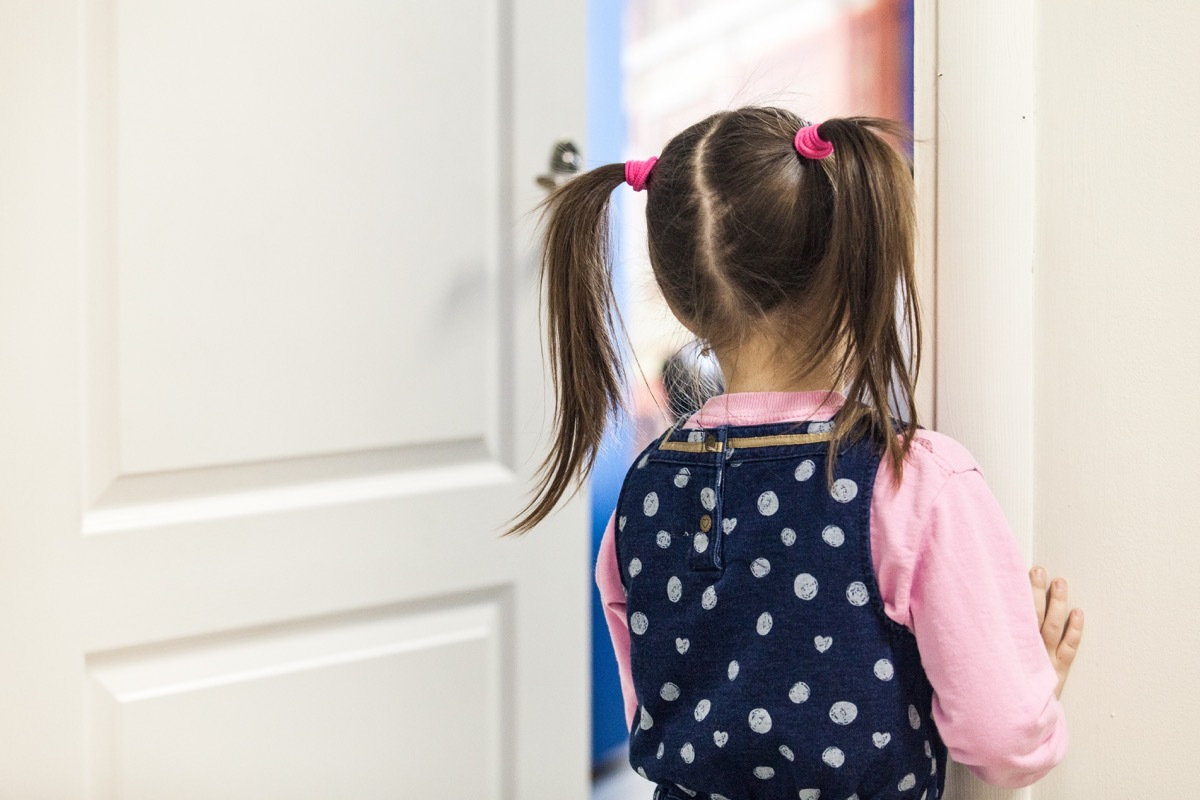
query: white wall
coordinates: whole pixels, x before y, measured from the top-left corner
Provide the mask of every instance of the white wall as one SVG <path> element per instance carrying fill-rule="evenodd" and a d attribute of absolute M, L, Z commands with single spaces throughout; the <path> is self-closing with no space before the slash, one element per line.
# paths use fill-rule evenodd
<path fill-rule="evenodd" d="M 1065 571 L 1087 617 L 1081 660 L 1064 693 L 1074 742 L 1067 763 L 1043 783 L 1040 798 L 1200 797 L 1195 767 L 1195 725 L 1200 713 L 1195 665 L 1200 661 L 1200 605 L 1194 588 L 1200 561 L 1200 473 L 1195 465 L 1200 439 L 1195 410 L 1200 397 L 1200 129 L 1200 4 L 1192 0 L 1041 2 L 1037 54 L 1037 253 L 1034 273 L 1035 407 L 1035 550 L 1039 558 Z"/>
<path fill-rule="evenodd" d="M 1198 796 L 1193 729 L 1200 712 L 1194 665 L 1200 662 L 1200 606 L 1193 585 L 1200 562 L 1200 472 L 1193 463 L 1200 441 L 1191 406 L 1200 398 L 1200 103 L 1200 4 L 1189 0 L 1014 1 L 1003 5 L 918 2 L 918 44 L 937 57 L 918 61 L 917 89 L 929 88 L 924 135 L 936 135 L 936 163 L 923 169 L 937 178 L 925 225 L 936 225 L 937 427 L 963 441 L 978 457 L 1028 557 L 1069 580 L 1072 602 L 1087 612 L 1083 647 L 1064 694 L 1072 743 L 1066 761 L 1025 796 L 1057 800 Z M 952 798 L 1008 797 L 1011 793 L 984 787 L 956 769 Z"/>

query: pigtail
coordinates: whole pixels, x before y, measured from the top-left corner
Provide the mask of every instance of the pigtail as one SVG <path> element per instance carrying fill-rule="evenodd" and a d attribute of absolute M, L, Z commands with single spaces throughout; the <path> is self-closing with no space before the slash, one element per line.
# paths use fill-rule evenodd
<path fill-rule="evenodd" d="M 610 163 L 577 176 L 553 190 L 537 208 L 547 222 L 543 238 L 539 290 L 544 290 L 550 369 L 557 400 L 551 449 L 539 469 L 534 495 L 503 535 L 526 533 L 547 517 L 573 484 L 575 491 L 592 469 L 608 419 L 622 408 L 624 379 L 615 333 L 619 320 L 612 284 L 610 233 L 610 195 L 625 179 L 625 165 Z"/>
<path fill-rule="evenodd" d="M 904 461 L 918 426 L 915 393 L 922 344 L 918 298 L 915 289 L 915 200 L 912 173 L 908 163 L 885 137 L 907 138 L 905 127 L 884 119 L 856 117 L 827 120 L 816 129 L 820 137 L 833 145 L 833 155 L 809 163 L 824 172 L 833 194 L 830 235 L 821 272 L 828 291 L 837 298 L 833 305 L 844 317 L 833 326 L 844 343 L 837 374 L 838 385 L 846 387 L 847 402 L 837 415 L 835 440 L 831 442 L 827 476 L 832 486 L 837 450 L 845 440 L 870 432 L 883 443 L 898 486 Z M 890 411 L 892 399 L 909 417 L 897 432 Z"/>

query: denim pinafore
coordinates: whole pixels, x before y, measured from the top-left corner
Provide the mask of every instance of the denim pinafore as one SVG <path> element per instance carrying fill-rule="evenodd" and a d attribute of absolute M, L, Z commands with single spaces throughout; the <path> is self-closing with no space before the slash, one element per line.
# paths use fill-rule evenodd
<path fill-rule="evenodd" d="M 630 738 L 630 765 L 658 787 L 654 799 L 749 800 L 936 800 L 943 795 L 947 751 L 930 716 L 932 693 L 911 632 L 885 615 L 870 554 L 870 503 L 882 449 L 866 436 L 840 449 L 832 492 L 824 476 L 833 423 L 819 421 L 691 430 L 674 427 L 639 456 L 625 478 L 617 508 L 616 550 L 627 599 L 632 675 L 638 701 Z"/>

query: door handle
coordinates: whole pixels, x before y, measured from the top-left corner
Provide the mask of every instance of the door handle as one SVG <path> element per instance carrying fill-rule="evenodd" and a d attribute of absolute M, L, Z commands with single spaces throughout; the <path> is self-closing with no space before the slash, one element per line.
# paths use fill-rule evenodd
<path fill-rule="evenodd" d="M 582 160 L 580 151 L 572 140 L 560 140 L 553 145 L 548 172 L 536 177 L 537 184 L 548 191 L 555 189 L 579 173 L 582 167 Z"/>

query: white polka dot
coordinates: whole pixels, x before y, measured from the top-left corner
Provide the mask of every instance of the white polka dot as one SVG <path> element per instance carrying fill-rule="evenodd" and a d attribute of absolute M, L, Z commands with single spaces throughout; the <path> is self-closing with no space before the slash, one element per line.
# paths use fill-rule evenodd
<path fill-rule="evenodd" d="M 623 532 L 626 524 L 627 519 L 624 515 L 618 518 L 618 530 Z"/>
<path fill-rule="evenodd" d="M 676 638 L 676 649 L 681 654 L 685 654 L 688 650 L 690 646 L 690 641 L 686 638 Z"/>
<path fill-rule="evenodd" d="M 927 739 L 924 742 L 924 752 L 927 758 L 932 758 L 932 752 L 930 743 Z"/>
<path fill-rule="evenodd" d="M 739 672 L 739 665 L 736 660 L 732 660 L 729 664 L 727 669 L 728 679 L 731 681 L 735 679 Z"/>
<path fill-rule="evenodd" d="M 814 643 L 816 648 L 819 652 L 823 653 L 829 650 L 833 642 L 832 637 L 828 636 L 818 636 L 814 638 Z"/>
<path fill-rule="evenodd" d="M 781 539 L 783 544 L 790 547 L 796 542 L 796 532 L 792 529 L 788 528 L 784 528 L 781 533 Z"/>
<path fill-rule="evenodd" d="M 935 776 L 937 767 L 937 763 L 936 759 L 931 759 L 931 765 L 930 774 Z"/>
<path fill-rule="evenodd" d="M 711 708 L 711 702 L 707 699 L 702 699 L 697 704 L 694 711 L 694 717 L 697 722 L 703 721 L 708 714 Z"/>
<path fill-rule="evenodd" d="M 642 566 L 640 559 L 636 558 L 631 559 L 628 569 L 630 577 L 634 577 L 640 573 Z"/>
<path fill-rule="evenodd" d="M 715 491 L 711 488 L 706 487 L 701 490 L 700 495 L 701 504 L 706 510 L 711 511 L 715 508 Z"/>
<path fill-rule="evenodd" d="M 686 742 L 680 750 L 680 757 L 687 763 L 692 763 L 695 755 L 693 745 Z"/>
<path fill-rule="evenodd" d="M 695 533 L 693 540 L 694 549 L 699 553 L 705 552 L 708 546 L 709 542 L 708 536 L 702 532 Z"/>
<path fill-rule="evenodd" d="M 818 591 L 818 584 L 817 580 L 813 575 L 806 573 L 801 573 L 794 579 L 794 590 L 796 595 L 801 599 L 806 600 L 810 600 L 814 599 Z"/>
<path fill-rule="evenodd" d="M 701 606 L 706 610 L 712 609 L 717 604 L 717 595 L 714 586 L 709 586 L 703 591 Z"/>
<path fill-rule="evenodd" d="M 846 595 L 849 603 L 855 606 L 862 606 L 866 604 L 869 598 L 868 591 L 864 583 L 856 581 L 850 584 L 847 589 Z"/>
<path fill-rule="evenodd" d="M 649 730 L 653 725 L 653 719 L 644 706 L 641 709 L 641 714 L 639 726 L 640 730 Z"/>
<path fill-rule="evenodd" d="M 891 734 L 886 732 L 876 732 L 872 734 L 872 739 L 875 746 L 880 749 L 886 746 L 891 741 Z"/>
<path fill-rule="evenodd" d="M 884 681 L 888 681 L 892 679 L 894 675 L 894 669 L 892 663 L 887 659 L 879 659 L 874 666 L 874 673 L 877 678 Z"/>
<path fill-rule="evenodd" d="M 648 779 L 647 775 L 643 767 L 640 766 L 636 769 L 643 779 Z"/>
<path fill-rule="evenodd" d="M 760 513 L 765 516 L 770 516 L 775 514 L 779 509 L 779 503 L 777 495 L 772 491 L 766 491 L 760 495 L 757 502 L 757 506 Z"/>
<path fill-rule="evenodd" d="M 717 729 L 713 734 L 714 743 L 719 748 L 724 747 L 728 740 L 728 733 Z"/>
<path fill-rule="evenodd" d="M 811 478 L 815 471 L 815 463 L 811 460 L 805 460 L 798 465 L 795 470 L 794 474 L 796 481 L 806 481 Z"/>
<path fill-rule="evenodd" d="M 848 503 L 857 495 L 858 489 L 857 484 L 852 480 L 843 478 L 835 481 L 832 488 L 831 494 L 834 499 L 842 503 Z"/>
<path fill-rule="evenodd" d="M 790 700 L 794 703 L 802 703 L 808 700 L 810 696 L 810 688 L 805 682 L 798 682 L 790 688 L 788 695 Z"/>
<path fill-rule="evenodd" d="M 682 593 L 682 584 L 679 578 L 673 575 L 667 582 L 667 593 L 668 599 L 672 602 L 677 602 L 680 600 Z"/>
<path fill-rule="evenodd" d="M 639 461 L 637 465 L 638 469 L 644 468 L 648 462 L 649 454 L 645 454 Z"/>
<path fill-rule="evenodd" d="M 748 722 L 751 729 L 757 733 L 764 734 L 770 731 L 772 726 L 772 721 L 768 711 L 763 708 L 755 708 L 749 713 Z"/>
<path fill-rule="evenodd" d="M 916 779 L 914 773 L 908 773 L 897 785 L 898 790 L 903 791 L 913 788 L 916 784 Z"/>
<path fill-rule="evenodd" d="M 758 578 L 761 578 L 768 574 L 770 570 L 770 562 L 765 558 L 760 557 L 755 559 L 752 563 L 750 568 L 753 575 Z"/>
<path fill-rule="evenodd" d="M 659 531 L 656 535 L 656 542 L 659 547 L 665 549 L 669 547 L 671 543 L 671 536 L 669 532 L 665 531 Z"/>
<path fill-rule="evenodd" d="M 822 753 L 822 760 L 831 767 L 839 768 L 844 764 L 845 756 L 842 750 L 836 747 L 829 747 Z"/>
<path fill-rule="evenodd" d="M 910 704 L 908 712 L 910 726 L 914 729 L 919 729 L 921 723 L 921 719 L 918 711 L 914 705 Z"/>
<path fill-rule="evenodd" d="M 820 796 L 820 790 L 813 788 L 799 790 L 799 800 L 819 800 Z"/>
<path fill-rule="evenodd" d="M 633 632 L 638 635 L 644 634 L 648 628 L 648 620 L 646 616 L 643 612 L 634 612 L 631 617 L 630 622 L 630 627 Z"/>
<path fill-rule="evenodd" d="M 680 689 L 676 684 L 669 682 L 663 684 L 660 690 L 660 696 L 667 701 L 675 701 L 680 695 Z"/>
<path fill-rule="evenodd" d="M 756 777 L 764 780 L 772 778 L 775 774 L 774 769 L 768 766 L 758 766 L 754 768 L 753 773 Z"/>
<path fill-rule="evenodd" d="M 792 750 L 786 745 L 780 745 L 779 751 L 782 756 L 789 761 L 794 761 L 795 756 Z M 802 799 L 804 797 L 802 789 L 801 795 Z"/>
<path fill-rule="evenodd" d="M 674 785 L 690 797 L 695 797 L 697 793 L 696 791 L 677 783 Z"/>
<path fill-rule="evenodd" d="M 684 488 L 688 484 L 690 477 L 690 470 L 685 467 L 679 470 L 674 479 L 675 486 L 679 488 Z"/>
<path fill-rule="evenodd" d="M 845 542 L 845 536 L 843 530 L 839 527 L 834 525 L 830 525 L 825 527 L 822 533 L 822 537 L 827 544 L 834 547 L 839 547 Z"/>
<path fill-rule="evenodd" d="M 716 793 L 711 793 L 710 796 L 711 800 L 730 800 L 723 795 Z"/>
<path fill-rule="evenodd" d="M 814 434 L 827 433 L 833 430 L 834 426 L 834 421 L 818 421 L 816 422 L 811 422 L 808 427 L 808 433 Z"/>
<path fill-rule="evenodd" d="M 657 512 L 659 506 L 658 495 L 654 492 L 650 492 L 644 497 L 643 508 L 645 516 L 654 516 Z"/>
<path fill-rule="evenodd" d="M 656 753 L 656 758 L 660 759 L 663 757 L 665 749 L 664 745 L 661 741 Z"/>
<path fill-rule="evenodd" d="M 770 632 L 773 622 L 771 615 L 767 612 L 763 612 L 759 617 L 756 624 L 756 630 L 761 635 L 765 635 Z"/>
<path fill-rule="evenodd" d="M 737 524 L 737 518 L 727 518 L 722 520 L 722 528 L 725 534 L 731 533 Z"/>
<path fill-rule="evenodd" d="M 703 442 L 705 439 L 705 432 L 701 430 L 691 430 L 688 434 L 688 442 L 694 443 Z"/>
<path fill-rule="evenodd" d="M 834 722 L 841 725 L 848 725 L 857 717 L 858 711 L 855 704 L 847 701 L 840 701 L 833 704 L 829 712 L 830 719 Z"/>

